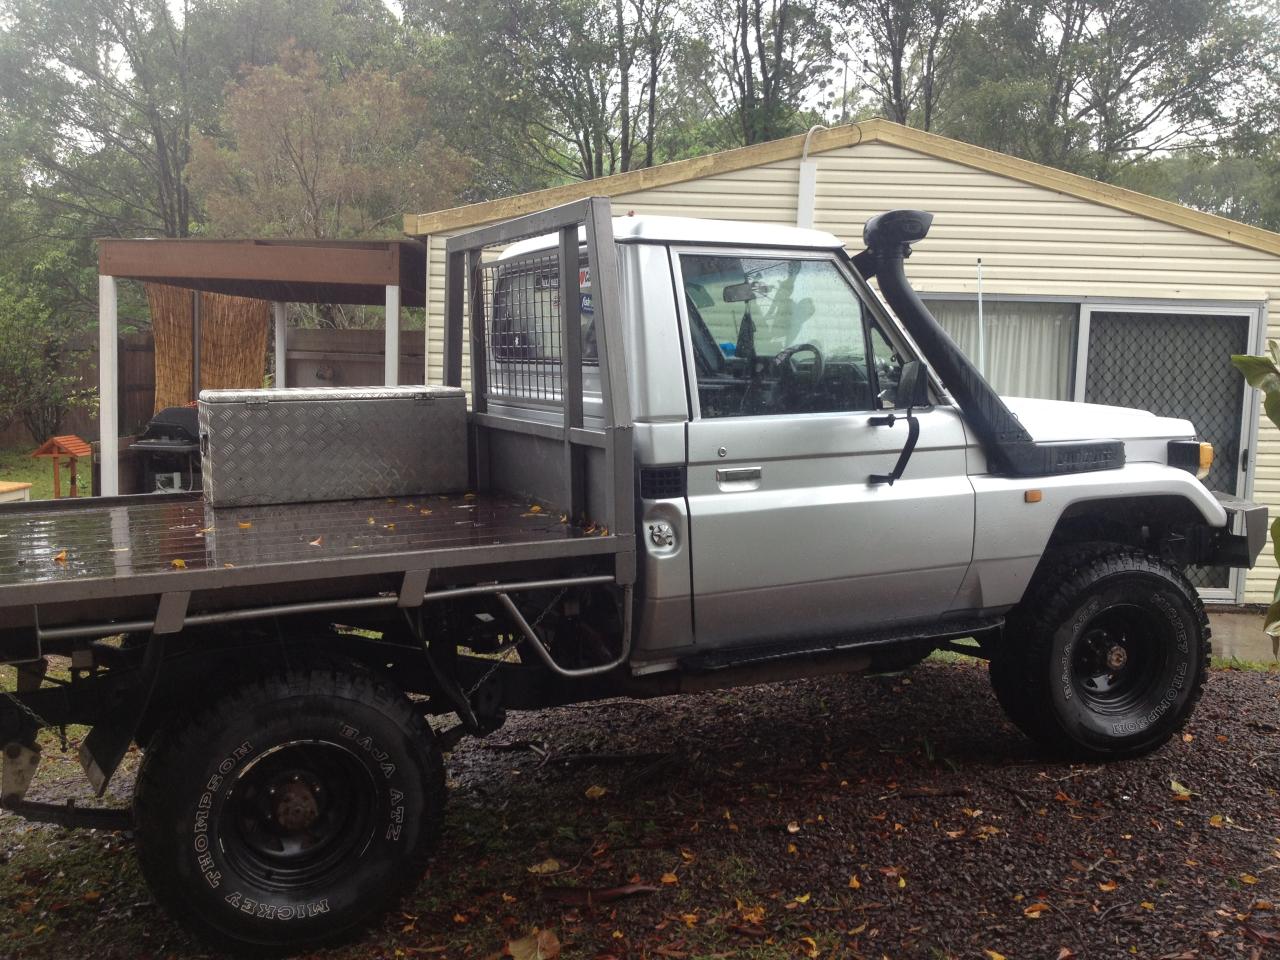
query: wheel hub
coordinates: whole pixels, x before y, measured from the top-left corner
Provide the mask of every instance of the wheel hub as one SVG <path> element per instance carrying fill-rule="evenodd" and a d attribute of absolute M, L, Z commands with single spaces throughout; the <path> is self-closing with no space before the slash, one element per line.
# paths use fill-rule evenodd
<path fill-rule="evenodd" d="M 1143 697 L 1159 673 L 1165 656 L 1162 638 L 1148 613 L 1132 605 L 1118 604 L 1099 613 L 1087 626 L 1076 647 L 1073 657 L 1073 684 L 1083 698 L 1097 709 L 1113 713 L 1125 710 Z"/>
<path fill-rule="evenodd" d="M 275 791 L 275 801 L 274 818 L 281 827 L 289 831 L 303 831 L 309 829 L 320 817 L 320 807 L 315 788 L 299 780 L 287 783 Z"/>
<path fill-rule="evenodd" d="M 1124 646 L 1117 644 L 1113 644 L 1107 652 L 1106 659 L 1108 668 L 1113 671 L 1118 671 L 1123 669 L 1127 665 L 1128 659 L 1128 653 Z"/>
<path fill-rule="evenodd" d="M 242 875 L 278 889 L 297 889 L 342 869 L 340 865 L 355 852 L 364 848 L 374 835 L 378 785 L 367 768 L 348 746 L 324 740 L 288 742 L 268 751 L 241 770 L 220 822 L 221 844 Z"/>

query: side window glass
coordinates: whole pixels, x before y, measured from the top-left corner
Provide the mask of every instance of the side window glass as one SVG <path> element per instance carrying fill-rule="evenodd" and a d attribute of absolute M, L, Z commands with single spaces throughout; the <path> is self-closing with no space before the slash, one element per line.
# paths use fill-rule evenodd
<path fill-rule="evenodd" d="M 683 254 L 680 259 L 701 411 L 703 418 L 866 410 L 880 407 L 867 352 L 866 317 L 862 302 L 833 262 L 827 260 Z"/>

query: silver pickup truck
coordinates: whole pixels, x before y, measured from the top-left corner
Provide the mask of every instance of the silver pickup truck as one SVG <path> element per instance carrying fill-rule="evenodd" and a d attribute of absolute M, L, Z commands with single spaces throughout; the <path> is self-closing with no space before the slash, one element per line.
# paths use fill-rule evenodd
<path fill-rule="evenodd" d="M 865 249 L 851 258 L 828 233 L 762 225 L 651 217 L 613 217 L 607 200 L 592 199 L 483 228 L 447 242 L 445 383 L 468 388 L 466 489 L 415 497 L 222 508 L 188 493 L 0 507 L 0 661 L 17 665 L 17 689 L 0 697 L 4 807 L 36 820 L 133 828 L 146 880 L 172 914 L 208 941 L 231 948 L 300 949 L 350 934 L 419 881 L 442 826 L 443 754 L 461 737 L 498 729 L 506 712 L 615 696 L 650 697 L 820 674 L 902 670 L 942 647 L 988 658 L 993 689 L 1012 721 L 1049 752 L 1096 759 L 1131 757 L 1157 748 L 1185 723 L 1203 688 L 1210 643 L 1204 607 L 1184 572 L 1189 566 L 1251 566 L 1265 541 L 1266 510 L 1205 489 L 1212 452 L 1190 423 L 1134 410 L 999 397 L 935 321 L 907 283 L 903 264 L 932 221 L 921 211 L 886 212 L 865 224 Z M 131 742 L 144 749 L 131 810 L 91 809 L 25 799 L 39 756 L 39 728 L 88 724 L 80 761 L 101 794 Z"/>

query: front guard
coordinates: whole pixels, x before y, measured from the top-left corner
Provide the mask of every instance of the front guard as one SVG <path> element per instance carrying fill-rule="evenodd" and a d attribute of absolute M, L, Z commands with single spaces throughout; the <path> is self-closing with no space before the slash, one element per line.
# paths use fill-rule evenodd
<path fill-rule="evenodd" d="M 1226 510 L 1228 523 L 1222 528 L 1201 528 L 1203 534 L 1196 546 L 1194 564 L 1201 566 L 1223 566 L 1237 568 L 1252 568 L 1265 544 L 1267 535 L 1268 508 L 1219 491 L 1212 492 Z"/>

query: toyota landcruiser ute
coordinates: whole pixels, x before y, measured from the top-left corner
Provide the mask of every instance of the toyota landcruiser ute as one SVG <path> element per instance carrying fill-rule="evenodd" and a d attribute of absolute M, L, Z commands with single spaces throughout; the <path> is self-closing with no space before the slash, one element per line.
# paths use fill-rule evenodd
<path fill-rule="evenodd" d="M 226 505 L 212 491 L 0 506 L 0 661 L 17 665 L 17 689 L 0 697 L 4 807 L 35 820 L 134 829 L 143 871 L 158 901 L 204 939 L 232 949 L 301 949 L 350 934 L 419 882 L 442 827 L 444 753 L 461 738 L 499 729 L 507 712 L 614 697 L 654 697 L 813 675 L 897 670 L 948 647 L 988 659 L 993 690 L 1012 722 L 1049 752 L 1101 761 L 1154 751 L 1183 726 L 1202 692 L 1210 649 L 1208 620 L 1187 568 L 1252 565 L 1265 541 L 1266 510 L 1205 488 L 1212 451 L 1191 423 L 1134 410 L 998 396 L 908 285 L 906 259 L 931 225 L 928 213 L 896 210 L 871 219 L 853 256 L 829 233 L 761 224 L 613 215 L 608 200 L 594 198 L 470 231 L 447 241 L 444 380 L 470 404 L 423 457 L 466 451 L 456 488 L 352 500 Z M 85 808 L 26 799 L 44 727 L 87 724 L 80 760 L 100 795 L 132 743 L 144 751 L 130 809 Z M 224 397 L 202 394 L 202 433 L 220 429 L 206 413 Z M 207 437 L 206 477 L 219 469 L 218 436 Z M 337 468 L 346 452 L 337 440 L 323 452 Z M 280 393 L 301 404 L 346 402 Z"/>

